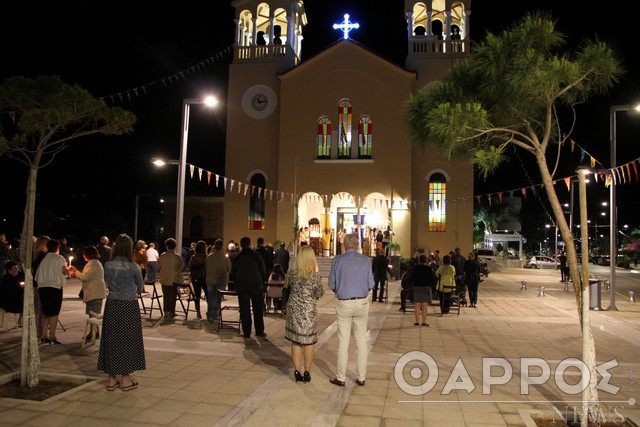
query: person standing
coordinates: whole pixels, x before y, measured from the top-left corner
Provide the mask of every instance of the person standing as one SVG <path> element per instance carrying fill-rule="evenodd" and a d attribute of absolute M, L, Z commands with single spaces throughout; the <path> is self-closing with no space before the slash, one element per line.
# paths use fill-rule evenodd
<path fill-rule="evenodd" d="M 440 301 L 441 313 L 445 314 L 449 313 L 451 301 L 450 301 L 451 293 L 455 291 L 456 287 L 455 278 L 456 272 L 455 268 L 451 265 L 451 258 L 449 255 L 445 255 L 442 260 L 443 264 L 438 267 L 435 274 L 438 281 L 436 288 L 438 292 Z"/>
<path fill-rule="evenodd" d="M 112 391 L 119 387 L 123 391 L 129 391 L 138 388 L 138 382 L 130 375 L 135 371 L 146 369 L 146 363 L 143 338 L 141 317 L 137 300 L 138 296 L 145 289 L 141 271 L 138 265 L 133 262 L 133 240 L 128 236 L 122 233 L 115 241 L 112 253 L 112 259 L 105 263 L 105 270 L 106 282 L 109 290 L 104 311 L 102 337 L 100 341 L 97 369 L 108 374 L 107 390 Z M 122 376 L 120 380 L 116 379 L 118 375 Z"/>
<path fill-rule="evenodd" d="M 431 326 L 427 322 L 428 305 L 432 303 L 432 290 L 435 286 L 435 277 L 432 268 L 426 264 L 428 260 L 426 255 L 423 253 L 418 256 L 418 264 L 411 270 L 411 281 L 413 285 L 414 299 L 414 305 L 415 321 L 414 326 Z"/>
<path fill-rule="evenodd" d="M 34 293 L 34 312 L 36 315 L 36 325 L 38 336 L 42 338 L 42 308 L 39 294 L 37 281 L 35 277 L 39 266 L 47 253 L 47 242 L 51 240 L 50 236 L 42 235 L 36 238 L 33 248 L 33 254 L 32 269 Z"/>
<path fill-rule="evenodd" d="M 478 288 L 480 277 L 480 265 L 473 251 L 468 254 L 468 258 L 465 262 L 464 266 L 465 282 L 469 292 L 469 301 L 470 307 L 475 308 L 477 303 L 477 298 Z"/>
<path fill-rule="evenodd" d="M 561 278 L 560 282 L 564 282 L 564 281 L 568 280 L 567 261 L 567 257 L 564 252 L 561 252 L 559 256 L 558 257 L 560 264 L 560 268 Z"/>
<path fill-rule="evenodd" d="M 146 253 L 147 257 L 147 266 L 146 275 L 144 276 L 144 280 L 145 284 L 155 284 L 157 277 L 157 272 L 158 268 L 157 263 L 159 255 L 154 242 L 150 242 Z"/>
<path fill-rule="evenodd" d="M 253 308 L 253 318 L 255 326 L 256 337 L 265 337 L 263 312 L 264 310 L 264 283 L 266 279 L 266 271 L 263 259 L 258 253 L 251 248 L 251 239 L 246 236 L 241 238 L 240 242 L 241 250 L 233 259 L 231 272 L 238 295 L 238 300 L 243 334 L 245 338 L 250 338 L 252 327 L 251 311 Z"/>
<path fill-rule="evenodd" d="M 220 313 L 220 296 L 219 291 L 226 289 L 229 281 L 229 277 L 231 270 L 231 261 L 228 255 L 224 253 L 223 246 L 224 243 L 222 239 L 217 239 L 214 243 L 213 248 L 213 252 L 206 257 L 205 264 L 205 278 L 207 289 L 207 299 L 208 309 L 206 314 L 208 322 L 214 322 L 218 320 Z"/>
<path fill-rule="evenodd" d="M 465 257 L 461 253 L 461 249 L 456 246 L 455 251 L 451 257 L 451 264 L 455 269 L 455 277 L 456 289 L 460 294 L 461 301 L 460 304 L 466 306 L 466 288 L 464 272 L 464 265 L 466 261 Z"/>
<path fill-rule="evenodd" d="M 386 252 L 387 245 L 392 242 L 392 236 L 396 234 L 395 233 L 391 228 L 390 226 L 387 226 L 387 228 L 383 233 L 383 238 L 382 242 L 383 246 Z"/>
<path fill-rule="evenodd" d="M 282 268 L 280 264 L 274 264 L 274 268 L 267 281 L 266 298 L 266 308 L 269 313 L 273 308 L 274 311 L 282 310 L 283 306 L 282 301 L 283 289 L 287 276 Z"/>
<path fill-rule="evenodd" d="M 389 259 L 384 255 L 384 250 L 381 248 L 376 250 L 377 254 L 372 261 L 372 270 L 375 283 L 372 295 L 372 304 L 378 298 L 378 302 L 382 303 L 384 295 L 385 285 L 387 278 L 391 271 L 389 265 Z M 380 292 L 378 296 L 378 288 Z"/>
<path fill-rule="evenodd" d="M 440 252 L 439 250 L 435 250 L 434 255 L 434 260 L 437 265 L 436 268 L 436 270 L 439 265 L 440 267 L 442 260 L 441 262 Z"/>
<path fill-rule="evenodd" d="M 5 267 L 7 263 L 11 257 L 9 247 L 6 237 L 5 233 L 0 233 L 0 279 L 7 272 Z"/>
<path fill-rule="evenodd" d="M 102 265 L 99 260 L 99 254 L 97 249 L 93 246 L 88 246 L 83 249 L 83 257 L 86 263 L 82 271 L 73 266 L 68 267 L 72 276 L 82 281 L 82 299 L 86 306 L 85 313 L 91 317 L 95 317 L 102 313 L 102 303 L 106 295 L 105 273 Z M 85 338 L 87 341 L 91 339 L 91 332 Z M 98 330 L 97 336 L 100 335 Z"/>
<path fill-rule="evenodd" d="M 257 240 L 257 245 L 256 252 L 259 253 L 263 260 L 265 266 L 266 272 L 266 278 L 270 275 L 273 269 L 273 248 L 266 246 L 264 242 L 264 238 L 260 237 Z"/>
<path fill-rule="evenodd" d="M 35 278 L 38 284 L 38 290 L 43 314 L 41 322 L 41 343 L 47 343 L 62 344 L 56 337 L 56 332 L 63 296 L 63 287 L 68 274 L 67 263 L 63 257 L 59 254 L 60 246 L 60 242 L 52 239 L 47 242 L 47 253 L 38 267 Z"/>
<path fill-rule="evenodd" d="M 348 350 L 352 326 L 356 347 L 356 383 L 361 386 L 365 386 L 368 353 L 366 337 L 369 307 L 368 294 L 374 286 L 374 282 L 371 265 L 369 258 L 357 252 L 359 241 L 357 234 L 347 234 L 344 240 L 346 252 L 335 257 L 331 267 L 328 286 L 335 293 L 337 300 L 336 308 L 338 335 L 338 347 L 336 376 L 330 379 L 331 383 L 338 386 L 344 386 L 348 359 Z"/>
<path fill-rule="evenodd" d="M 290 258 L 289 251 L 286 250 L 284 242 L 281 242 L 279 248 L 275 251 L 273 259 L 274 265 L 279 264 L 282 268 L 285 274 L 288 273 Z"/>
<path fill-rule="evenodd" d="M 111 248 L 109 245 L 109 238 L 106 236 L 102 236 L 100 239 L 100 243 L 98 247 L 97 248 L 100 256 L 99 259 L 100 263 L 104 266 L 105 263 L 111 259 Z"/>
<path fill-rule="evenodd" d="M 14 261 L 8 261 L 5 266 L 5 275 L 0 278 L 0 309 L 2 309 L 6 312 L 19 314 L 17 325 L 22 325 L 22 320 L 24 297 L 24 288 L 18 277 L 19 273 L 19 264 Z"/>
<path fill-rule="evenodd" d="M 183 259 L 180 255 L 175 252 L 177 244 L 175 238 L 167 238 L 165 241 L 166 251 L 158 257 L 158 272 L 159 280 L 161 284 L 163 293 L 163 300 L 164 316 L 167 318 L 174 318 L 177 294 L 176 284 L 183 284 L 182 272 L 184 268 Z"/>
<path fill-rule="evenodd" d="M 197 319 L 202 319 L 200 308 L 200 302 L 203 289 L 205 293 L 205 298 L 207 295 L 207 286 L 205 278 L 206 272 L 206 267 L 205 263 L 207 256 L 207 245 L 205 241 L 200 240 L 196 243 L 195 252 L 191 257 L 188 264 L 190 277 L 194 292 L 194 304 L 196 309 Z"/>
<path fill-rule="evenodd" d="M 69 247 L 68 244 L 67 238 L 63 236 L 59 241 L 60 243 L 59 253 L 65 260 L 68 265 L 72 264 L 71 263 L 72 248 Z"/>
<path fill-rule="evenodd" d="M 135 244 L 133 256 L 133 261 L 139 265 L 144 280 L 146 276 L 146 271 L 148 259 L 147 257 L 146 244 L 143 240 L 138 240 Z"/>
<path fill-rule="evenodd" d="M 285 338 L 291 342 L 291 356 L 294 367 L 294 377 L 296 381 L 310 382 L 316 342 L 318 341 L 318 320 L 317 301 L 324 295 L 324 291 L 319 273 L 314 251 L 311 246 L 305 246 L 300 249 L 295 260 L 295 268 L 291 271 L 286 279 L 285 286 L 289 291 L 286 314 Z M 300 373 L 304 368 L 304 374 Z"/>

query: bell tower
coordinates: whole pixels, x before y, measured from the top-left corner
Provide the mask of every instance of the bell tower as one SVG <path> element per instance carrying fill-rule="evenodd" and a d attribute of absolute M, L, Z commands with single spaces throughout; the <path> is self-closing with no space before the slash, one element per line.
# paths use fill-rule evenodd
<path fill-rule="evenodd" d="M 405 14 L 407 26 L 408 52 L 406 62 L 406 69 L 418 71 L 418 87 L 422 87 L 437 79 L 457 61 L 467 57 L 470 51 L 470 30 L 471 0 L 405 0 Z"/>
<path fill-rule="evenodd" d="M 226 185 L 224 212 L 225 238 L 237 240 L 245 235 L 251 237 L 253 243 L 258 236 L 270 240 L 275 239 L 276 221 L 276 208 L 274 203 L 265 203 L 264 187 L 278 188 L 278 148 L 280 127 L 280 82 L 277 75 L 296 66 L 301 60 L 302 30 L 307 21 L 303 0 L 234 0 L 235 16 L 234 58 L 229 67 L 227 133 L 225 161 L 225 175 L 235 181 Z"/>

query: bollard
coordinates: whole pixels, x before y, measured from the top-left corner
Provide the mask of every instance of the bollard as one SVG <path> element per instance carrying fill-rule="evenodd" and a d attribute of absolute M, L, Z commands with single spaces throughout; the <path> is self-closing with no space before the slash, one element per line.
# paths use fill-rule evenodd
<path fill-rule="evenodd" d="M 564 291 L 567 292 L 569 291 L 569 288 L 568 281 L 565 280 L 564 283 Z"/>
<path fill-rule="evenodd" d="M 526 290 L 527 290 L 527 282 L 525 281 L 521 281 L 521 291 Z"/>
<path fill-rule="evenodd" d="M 599 311 L 603 310 L 601 306 L 601 284 L 603 280 L 602 278 L 594 278 L 589 280 L 589 306 L 591 310 Z"/>
<path fill-rule="evenodd" d="M 628 302 L 633 303 L 637 302 L 636 301 L 634 293 L 634 291 L 628 291 L 629 297 Z"/>
<path fill-rule="evenodd" d="M 539 287 L 539 292 L 538 297 L 545 297 L 544 289 L 546 289 L 542 286 Z"/>

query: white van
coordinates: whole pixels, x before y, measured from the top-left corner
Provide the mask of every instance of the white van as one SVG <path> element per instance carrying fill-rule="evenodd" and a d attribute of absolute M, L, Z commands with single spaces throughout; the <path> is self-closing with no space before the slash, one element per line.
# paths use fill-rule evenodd
<path fill-rule="evenodd" d="M 491 261 L 496 262 L 496 255 L 495 251 L 491 249 L 487 249 L 483 248 L 484 249 L 477 249 L 476 251 L 478 260 L 482 260 L 482 259 Z"/>

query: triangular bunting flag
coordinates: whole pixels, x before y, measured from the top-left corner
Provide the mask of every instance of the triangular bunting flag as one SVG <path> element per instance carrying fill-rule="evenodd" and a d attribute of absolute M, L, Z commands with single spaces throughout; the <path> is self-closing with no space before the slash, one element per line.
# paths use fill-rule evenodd
<path fill-rule="evenodd" d="M 202 181 L 202 176 L 203 172 L 202 168 L 198 168 L 199 180 L 200 181 Z"/>
<path fill-rule="evenodd" d="M 570 191 L 570 187 L 571 177 L 568 177 L 564 178 L 564 181 L 567 187 L 567 190 Z"/>
<path fill-rule="evenodd" d="M 192 166 L 190 163 L 189 167 L 190 171 L 190 176 L 193 180 L 194 170 L 195 168 L 193 164 Z"/>

